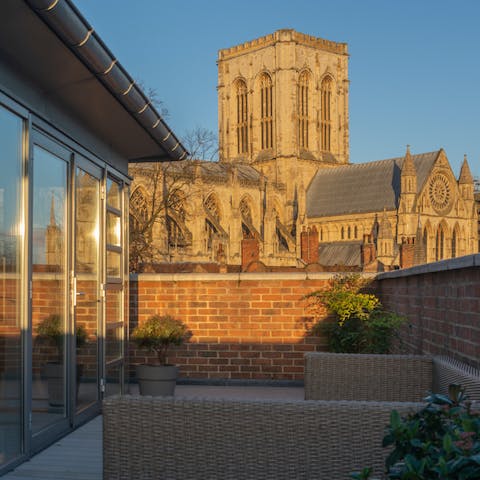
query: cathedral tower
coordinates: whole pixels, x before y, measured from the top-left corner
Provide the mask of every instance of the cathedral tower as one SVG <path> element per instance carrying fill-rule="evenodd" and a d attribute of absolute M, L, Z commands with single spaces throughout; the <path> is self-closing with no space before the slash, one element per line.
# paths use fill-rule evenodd
<path fill-rule="evenodd" d="M 348 163 L 349 157 L 348 80 L 348 60 L 347 45 L 302 34 L 292 30 L 279 30 L 274 33 L 240 45 L 219 51 L 218 60 L 218 92 L 220 161 L 247 163 L 264 172 L 270 180 L 276 183 L 297 183 L 291 180 L 302 176 L 304 185 L 308 185 L 318 167 Z"/>

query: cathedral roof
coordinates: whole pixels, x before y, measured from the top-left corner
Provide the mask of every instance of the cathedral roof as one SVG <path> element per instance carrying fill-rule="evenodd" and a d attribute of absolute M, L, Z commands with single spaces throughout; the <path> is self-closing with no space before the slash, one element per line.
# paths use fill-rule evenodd
<path fill-rule="evenodd" d="M 179 173 L 187 175 L 193 174 L 198 166 L 197 172 L 204 181 L 215 181 L 223 183 L 227 183 L 231 175 L 235 175 L 240 182 L 244 181 L 251 182 L 258 182 L 261 175 L 257 170 L 247 164 L 239 163 L 232 164 L 213 161 L 195 160 L 180 161 L 164 163 L 171 174 Z"/>
<path fill-rule="evenodd" d="M 358 242 L 341 242 L 321 243 L 319 246 L 319 258 L 318 263 L 325 267 L 342 266 L 352 267 L 361 266 L 361 242 L 357 241 Z"/>
<path fill-rule="evenodd" d="M 405 156 L 391 159 L 377 161 L 360 164 L 351 164 L 318 170 L 307 191 L 307 214 L 309 218 L 366 212 L 378 212 L 384 210 L 395 210 L 399 204 L 401 171 Z M 440 152 L 435 151 L 411 156 L 417 173 L 417 193 L 421 190 Z"/>

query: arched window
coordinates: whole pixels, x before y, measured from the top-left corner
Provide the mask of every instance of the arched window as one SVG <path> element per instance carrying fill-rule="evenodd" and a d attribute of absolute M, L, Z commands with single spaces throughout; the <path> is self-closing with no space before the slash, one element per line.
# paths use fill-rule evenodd
<path fill-rule="evenodd" d="M 309 75 L 306 71 L 301 73 L 298 83 L 298 91 L 297 95 L 298 107 L 298 126 L 299 146 L 306 149 L 308 148 L 309 140 Z"/>
<path fill-rule="evenodd" d="M 358 237 L 358 227 L 356 226 L 354 226 L 354 238 L 357 239 Z"/>
<path fill-rule="evenodd" d="M 454 258 L 458 255 L 458 249 L 457 245 L 458 239 L 457 229 L 455 228 L 453 231 L 451 245 L 451 257 Z"/>
<path fill-rule="evenodd" d="M 436 261 L 441 260 L 446 257 L 445 256 L 445 233 L 443 228 L 440 224 L 437 230 L 436 241 L 436 258 L 435 256 Z"/>
<path fill-rule="evenodd" d="M 207 251 L 212 252 L 215 244 L 215 240 L 218 236 L 219 232 L 218 230 L 221 218 L 219 205 L 216 197 L 214 194 L 210 194 L 203 204 L 208 214 L 205 223 L 206 247 Z"/>
<path fill-rule="evenodd" d="M 264 73 L 261 77 L 260 83 L 261 99 L 261 145 L 262 149 L 268 149 L 273 148 L 273 108 L 272 91 L 273 93 L 272 80 L 268 74 Z"/>
<path fill-rule="evenodd" d="M 344 240 L 345 236 L 345 230 L 343 226 L 341 228 L 341 239 Z"/>
<path fill-rule="evenodd" d="M 349 225 L 347 230 L 348 232 L 348 239 L 351 239 L 351 228 Z"/>
<path fill-rule="evenodd" d="M 146 224 L 148 216 L 148 206 L 146 198 L 144 193 L 140 187 L 137 187 L 131 195 L 130 200 L 130 228 L 137 230 L 141 229 L 143 230 L 142 226 Z"/>
<path fill-rule="evenodd" d="M 321 138 L 322 150 L 327 151 L 331 151 L 331 142 L 332 120 L 332 97 L 333 83 L 331 77 L 325 77 L 321 85 Z"/>
<path fill-rule="evenodd" d="M 236 84 L 237 117 L 237 150 L 238 154 L 243 154 L 248 152 L 248 107 L 247 88 L 246 83 L 242 80 L 238 80 Z"/>
<path fill-rule="evenodd" d="M 248 201 L 245 197 L 240 200 L 239 208 L 242 220 L 242 234 L 243 238 L 247 238 L 251 237 L 255 234 L 252 230 L 252 225 L 253 225 L 251 209 Z"/>

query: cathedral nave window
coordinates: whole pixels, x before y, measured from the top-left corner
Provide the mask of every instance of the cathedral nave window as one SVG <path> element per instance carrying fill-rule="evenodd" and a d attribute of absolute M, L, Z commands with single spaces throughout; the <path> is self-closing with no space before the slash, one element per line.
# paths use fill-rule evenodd
<path fill-rule="evenodd" d="M 299 78 L 298 87 L 298 126 L 299 146 L 302 148 L 308 149 L 309 139 L 309 76 L 308 72 L 302 72 Z"/>
<path fill-rule="evenodd" d="M 322 150 L 327 151 L 331 151 L 331 142 L 332 120 L 332 91 L 333 83 L 331 77 L 327 77 L 322 81 L 321 88 L 321 138 Z"/>
<path fill-rule="evenodd" d="M 237 117 L 237 150 L 238 154 L 248 153 L 248 105 L 247 88 L 246 83 L 242 80 L 238 80 L 236 86 Z"/>
<path fill-rule="evenodd" d="M 262 74 L 261 81 L 261 89 L 260 87 L 261 97 L 261 145 L 262 149 L 268 149 L 273 148 L 273 107 L 272 92 L 273 94 L 272 80 L 268 74 Z"/>

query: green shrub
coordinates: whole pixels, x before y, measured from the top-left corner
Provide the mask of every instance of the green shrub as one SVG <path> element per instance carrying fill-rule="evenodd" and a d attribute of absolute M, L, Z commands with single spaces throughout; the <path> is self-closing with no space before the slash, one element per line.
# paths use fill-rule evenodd
<path fill-rule="evenodd" d="M 328 313 L 333 317 L 333 321 L 317 321 L 312 331 L 326 335 L 328 350 L 339 353 L 371 353 L 384 354 L 390 352 L 399 327 L 404 323 L 405 319 L 397 314 L 384 310 L 379 300 L 375 295 L 361 292 L 367 283 L 357 273 L 347 275 L 336 275 L 332 280 L 328 289 L 311 293 L 305 296 L 315 304 L 324 306 Z"/>
<path fill-rule="evenodd" d="M 433 394 L 427 398 L 428 405 L 417 413 L 401 418 L 397 411 L 392 411 L 387 433 L 383 441 L 383 447 L 394 447 L 386 461 L 386 478 L 393 480 L 480 480 L 480 411 L 474 411 L 470 402 L 466 401 L 463 389 L 457 385 L 450 385 L 448 396 Z M 370 478 L 370 473 L 368 468 L 359 473 L 352 474 L 352 479 L 363 480 Z"/>
<path fill-rule="evenodd" d="M 168 349 L 172 345 L 181 345 L 190 333 L 185 324 L 169 315 L 160 316 L 155 314 L 133 330 L 131 338 L 136 343 L 139 348 L 145 349 L 151 352 L 155 352 L 157 356 L 158 364 L 166 366 Z"/>

